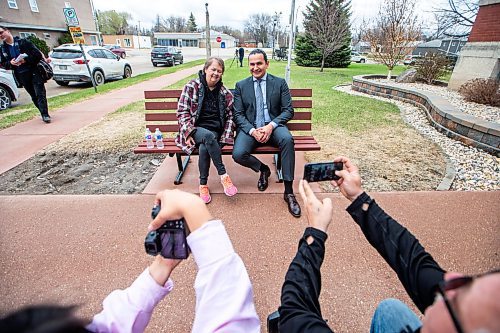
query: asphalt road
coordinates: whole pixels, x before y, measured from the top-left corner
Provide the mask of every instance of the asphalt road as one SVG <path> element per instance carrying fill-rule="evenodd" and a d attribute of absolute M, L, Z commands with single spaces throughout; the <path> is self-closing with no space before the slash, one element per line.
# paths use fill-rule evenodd
<path fill-rule="evenodd" d="M 132 68 L 133 73 L 132 76 L 154 71 L 165 68 L 161 66 L 155 67 L 154 68 L 150 60 L 150 55 L 151 49 L 142 49 L 138 50 L 134 49 L 127 49 L 127 56 L 124 60 L 129 62 Z M 71 82 L 68 86 L 64 87 L 57 85 L 52 79 L 46 83 L 47 97 L 51 97 L 72 92 L 81 89 L 87 88 L 93 85 L 90 83 L 83 83 Z M 206 58 L 206 53 L 205 49 L 195 48 L 184 48 L 182 50 L 185 62 Z M 27 92 L 23 89 L 20 89 L 20 97 L 18 101 L 12 103 L 12 107 L 31 103 L 31 99 Z M 231 49 L 212 50 L 212 55 L 227 58 L 231 57 L 234 53 L 234 48 L 229 48 Z"/>

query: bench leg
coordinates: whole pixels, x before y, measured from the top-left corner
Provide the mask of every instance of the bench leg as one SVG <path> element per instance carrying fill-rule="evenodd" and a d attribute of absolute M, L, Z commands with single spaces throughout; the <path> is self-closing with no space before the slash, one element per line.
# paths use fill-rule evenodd
<path fill-rule="evenodd" d="M 189 155 L 184 158 L 184 160 L 182 160 L 182 158 L 180 154 L 176 153 L 176 158 L 178 167 L 178 171 L 179 171 L 174 182 L 175 185 L 178 185 L 182 183 L 182 180 L 181 182 L 184 173 L 186 169 L 190 159 L 190 157 Z"/>
<path fill-rule="evenodd" d="M 274 163 L 276 168 L 276 172 L 278 176 L 278 182 L 281 183 L 283 182 L 282 168 L 281 165 L 281 155 L 279 152 L 278 154 L 274 154 Z"/>

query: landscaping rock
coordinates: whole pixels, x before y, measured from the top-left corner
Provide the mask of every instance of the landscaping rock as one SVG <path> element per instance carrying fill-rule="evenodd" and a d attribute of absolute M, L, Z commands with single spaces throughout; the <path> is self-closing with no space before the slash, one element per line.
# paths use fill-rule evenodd
<path fill-rule="evenodd" d="M 395 81 L 399 83 L 412 83 L 416 82 L 417 76 L 417 70 L 415 69 L 408 69 L 396 77 Z"/>

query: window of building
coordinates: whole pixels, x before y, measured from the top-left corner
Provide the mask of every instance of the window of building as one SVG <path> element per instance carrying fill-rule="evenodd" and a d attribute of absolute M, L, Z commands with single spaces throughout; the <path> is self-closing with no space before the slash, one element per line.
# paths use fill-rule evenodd
<path fill-rule="evenodd" d="M 453 41 L 452 46 L 456 46 L 456 42 L 454 42 Z"/>
<path fill-rule="evenodd" d="M 18 9 L 17 2 L 16 0 L 9 0 L 7 1 L 8 3 L 9 8 L 14 9 Z"/>
<path fill-rule="evenodd" d="M 182 46 L 187 47 L 198 47 L 198 40 L 193 40 L 183 39 L 182 42 Z"/>
<path fill-rule="evenodd" d="M 157 45 L 164 46 L 178 46 L 178 40 L 176 39 L 158 39 L 157 41 Z"/>
<path fill-rule="evenodd" d="M 114 44 L 121 46 L 121 39 L 116 39 L 116 43 Z"/>
<path fill-rule="evenodd" d="M 45 39 L 49 39 L 50 38 L 50 34 L 48 33 L 43 33 L 43 35 Z"/>
<path fill-rule="evenodd" d="M 38 5 L 37 6 L 37 1 L 35 0 L 29 0 L 29 2 L 31 9 L 32 12 L 39 12 Z"/>
<path fill-rule="evenodd" d="M 93 35 L 90 35 L 91 46 L 92 45 L 98 45 L 97 36 Z"/>
<path fill-rule="evenodd" d="M 35 36 L 36 36 L 36 34 L 31 32 L 19 32 L 20 39 L 21 38 L 27 38 L 27 37 L 32 35 Z"/>
<path fill-rule="evenodd" d="M 124 38 L 124 46 L 127 47 L 131 47 L 131 40 L 128 38 Z"/>

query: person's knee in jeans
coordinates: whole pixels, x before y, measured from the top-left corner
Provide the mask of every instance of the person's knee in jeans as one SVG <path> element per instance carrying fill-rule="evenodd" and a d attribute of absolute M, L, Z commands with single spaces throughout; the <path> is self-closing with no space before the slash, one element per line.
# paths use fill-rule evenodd
<path fill-rule="evenodd" d="M 376 309 L 372 319 L 370 330 L 371 333 L 405 332 L 413 332 L 422 325 L 420 320 L 414 312 L 404 303 L 396 299 L 389 298 L 380 302 Z"/>

